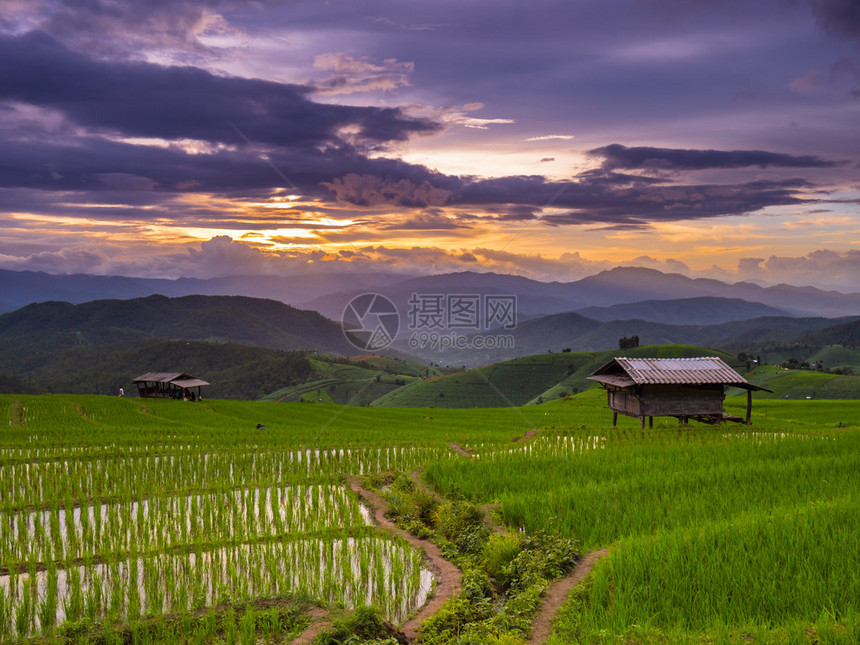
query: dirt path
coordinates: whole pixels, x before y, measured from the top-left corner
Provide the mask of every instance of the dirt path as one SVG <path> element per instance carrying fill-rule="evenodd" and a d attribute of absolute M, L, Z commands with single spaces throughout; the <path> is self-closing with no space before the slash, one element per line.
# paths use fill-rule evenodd
<path fill-rule="evenodd" d="M 501 504 L 485 504 L 480 506 L 484 516 L 485 521 L 495 533 L 502 535 L 506 535 L 509 531 L 506 527 L 497 523 L 493 517 L 492 512 L 493 511 L 501 508 Z"/>
<path fill-rule="evenodd" d="M 450 448 L 462 456 L 468 458 L 473 458 L 473 455 L 469 451 L 452 442 L 448 444 Z"/>
<path fill-rule="evenodd" d="M 534 429 L 527 432 L 521 437 L 514 437 L 511 441 L 515 443 L 521 441 L 527 441 L 538 435 L 542 431 L 539 429 Z"/>
<path fill-rule="evenodd" d="M 535 645 L 542 645 L 546 642 L 552 630 L 552 622 L 556 617 L 559 610 L 566 600 L 572 589 L 580 583 L 590 572 L 595 564 L 608 553 L 608 548 L 586 554 L 577 564 L 570 575 L 555 581 L 551 584 L 544 594 L 541 608 L 533 624 L 531 637 L 529 643 Z"/>
<path fill-rule="evenodd" d="M 421 608 L 414 617 L 402 625 L 400 629 L 410 642 L 416 638 L 421 622 L 436 612 L 441 605 L 461 589 L 462 573 L 456 566 L 444 558 L 438 546 L 427 540 L 423 540 L 397 527 L 385 514 L 388 507 L 386 502 L 378 493 L 364 489 L 357 478 L 349 478 L 350 487 L 373 512 L 374 519 L 381 528 L 404 539 L 415 548 L 423 549 L 435 576 L 437 582 L 433 597 Z"/>
<path fill-rule="evenodd" d="M 409 477 L 418 488 L 430 495 L 439 502 L 443 504 L 447 502 L 445 499 L 434 490 L 423 482 L 420 477 L 423 472 L 423 469 L 419 469 L 409 474 Z"/>
<path fill-rule="evenodd" d="M 322 619 L 327 616 L 328 612 L 320 608 L 313 608 L 308 615 L 312 618 L 312 623 L 302 633 L 290 642 L 291 645 L 309 645 L 317 635 L 325 629 L 332 627 L 331 621 Z"/>

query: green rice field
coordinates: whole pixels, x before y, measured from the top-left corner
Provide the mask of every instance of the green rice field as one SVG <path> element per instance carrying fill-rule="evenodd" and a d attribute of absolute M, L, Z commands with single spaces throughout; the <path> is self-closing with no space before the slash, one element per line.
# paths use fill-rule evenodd
<path fill-rule="evenodd" d="M 578 540 L 583 552 L 609 547 L 608 553 L 562 607 L 551 643 L 860 642 L 860 401 L 756 399 L 751 427 L 736 424 L 679 426 L 675 419 L 655 419 L 654 429 L 640 430 L 638 420 L 621 418 L 616 429 L 598 390 L 560 400 L 517 408 L 470 409 L 345 407 L 340 405 L 206 400 L 201 402 L 70 395 L 0 396 L 0 642 L 288 642 L 309 623 L 309 606 L 349 608 L 372 603 L 392 624 L 402 623 L 432 592 L 434 582 L 421 551 L 373 526 L 368 511 L 345 483 L 345 477 L 422 470 L 424 482 L 444 497 L 497 505 L 498 520 L 526 537 L 547 532 Z M 282 600 L 298 603 L 299 615 L 263 620 Z M 140 625 L 171 624 L 160 636 L 134 637 Z M 727 412 L 741 414 L 746 397 L 728 397 Z M 451 442 L 473 454 L 471 460 L 457 453 Z"/>

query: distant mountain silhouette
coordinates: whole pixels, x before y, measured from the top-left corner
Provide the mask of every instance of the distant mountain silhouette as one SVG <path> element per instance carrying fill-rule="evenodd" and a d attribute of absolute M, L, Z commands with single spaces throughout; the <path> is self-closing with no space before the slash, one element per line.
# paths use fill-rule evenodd
<path fill-rule="evenodd" d="M 751 302 L 735 298 L 726 298 L 705 296 L 689 298 L 666 300 L 647 300 L 639 302 L 612 305 L 607 307 L 590 307 L 582 309 L 577 312 L 589 318 L 604 321 L 636 319 L 669 324 L 713 325 L 731 321 L 746 320 L 767 316 L 787 316 L 787 312 L 764 304 Z"/>
<path fill-rule="evenodd" d="M 619 338 L 637 335 L 642 345 L 674 344 L 704 346 L 731 352 L 741 351 L 764 342 L 789 343 L 803 333 L 825 328 L 833 324 L 835 320 L 826 318 L 764 317 L 741 321 L 735 321 L 713 325 L 677 325 L 639 320 L 616 320 L 605 322 L 588 319 L 575 311 L 535 318 L 522 322 L 513 330 L 495 330 L 483 333 L 484 337 L 510 335 L 513 340 L 513 347 L 507 347 L 498 342 L 483 342 L 481 349 L 437 351 L 421 351 L 422 358 L 444 365 L 462 365 L 471 367 L 533 354 L 571 350 L 575 352 L 617 349 Z"/>
<path fill-rule="evenodd" d="M 67 345 L 103 345 L 133 342 L 137 339 L 202 340 L 237 343 L 284 350 L 311 349 L 345 355 L 356 351 L 344 338 L 340 326 L 316 312 L 300 310 L 278 301 L 237 296 L 187 296 L 176 298 L 154 295 L 130 300 L 99 300 L 75 305 L 65 302 L 48 302 L 29 305 L 14 312 L 0 315 L 0 343 L 34 344 L 44 348 Z"/>
<path fill-rule="evenodd" d="M 789 315 L 834 317 L 860 314 L 860 293 L 848 294 L 809 287 L 782 285 L 764 287 L 746 282 L 732 284 L 710 279 L 694 279 L 678 274 L 666 274 L 648 268 L 620 267 L 572 282 L 542 282 L 518 276 L 493 273 L 462 272 L 415 277 L 388 272 L 306 273 L 284 276 L 230 276 L 205 280 L 184 278 L 174 280 L 82 275 L 56 275 L 27 271 L 0 271 L 0 312 L 12 310 L 31 303 L 55 300 L 77 303 L 106 298 L 127 299 L 157 294 L 173 297 L 188 295 L 239 295 L 272 299 L 317 311 L 334 320 L 339 320 L 349 300 L 362 293 L 377 292 L 391 299 L 404 317 L 408 311 L 408 302 L 412 293 L 463 294 L 501 294 L 517 296 L 519 313 L 525 317 L 656 300 L 675 300 L 705 297 L 735 299 L 766 305 Z M 677 319 L 678 324 L 695 324 L 695 319 Z M 690 310 L 692 316 L 699 315 L 698 311 Z"/>
<path fill-rule="evenodd" d="M 665 274 L 652 269 L 632 267 L 619 267 L 583 279 L 576 283 L 575 291 L 580 300 L 587 300 L 591 306 L 606 306 L 650 300 L 670 300 L 705 296 L 737 299 L 764 304 L 795 315 L 839 316 L 860 315 L 860 293 L 845 294 L 837 291 L 826 291 L 812 287 L 800 287 L 782 284 L 766 288 L 746 281 L 730 284 L 716 280 L 699 278 L 695 279 L 678 274 Z"/>
<path fill-rule="evenodd" d="M 41 272 L 0 270 L 0 313 L 11 311 L 32 303 L 51 301 L 62 301 L 77 304 L 102 299 L 132 299 L 156 294 L 172 297 L 191 295 L 240 295 L 277 300 L 289 304 L 295 305 L 311 298 L 343 289 L 345 284 L 355 288 L 378 290 L 393 282 L 401 281 L 409 276 L 383 272 L 367 274 L 327 273 L 311 273 L 287 276 L 231 276 L 207 279 L 184 278 L 168 279 L 133 278 L 118 276 L 97 276 L 81 274 L 55 275 Z"/>
<path fill-rule="evenodd" d="M 855 346 L 860 345 L 860 320 L 856 320 L 827 327 L 814 332 L 807 333 L 798 338 L 798 342 L 813 345 L 836 345 Z"/>

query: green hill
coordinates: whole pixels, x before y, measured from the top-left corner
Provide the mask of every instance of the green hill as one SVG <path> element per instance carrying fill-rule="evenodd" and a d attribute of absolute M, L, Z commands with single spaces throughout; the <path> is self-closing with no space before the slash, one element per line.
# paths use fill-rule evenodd
<path fill-rule="evenodd" d="M 76 305 L 64 302 L 47 302 L 30 305 L 11 313 L 0 315 L 0 347 L 29 346 L 38 349 L 84 345 L 95 346 L 138 342 L 144 339 L 191 340 L 227 342 L 286 350 L 303 349 L 322 351 L 346 355 L 354 351 L 344 337 L 339 325 L 315 312 L 296 309 L 277 301 L 236 296 L 190 296 L 175 298 L 154 295 L 130 300 L 99 300 Z"/>
<path fill-rule="evenodd" d="M 266 395 L 260 400 L 280 402 L 336 403 L 362 406 L 369 405 L 376 399 L 401 388 L 425 376 L 436 376 L 442 373 L 438 369 L 411 362 L 377 356 L 359 356 L 349 360 L 317 355 L 308 359 L 312 371 L 308 380 L 303 383 L 280 388 Z"/>
<path fill-rule="evenodd" d="M 846 346 L 838 344 L 825 346 L 805 344 L 798 342 L 786 344 L 771 343 L 760 349 L 756 349 L 751 355 L 760 355 L 764 364 L 784 365 L 793 361 L 799 363 L 806 363 L 810 366 L 820 365 L 823 372 L 834 372 L 841 373 L 846 370 L 860 375 L 860 348 Z M 786 367 L 794 367 L 789 363 Z"/>
<path fill-rule="evenodd" d="M 798 339 L 799 342 L 820 345 L 832 345 L 836 344 L 854 346 L 860 345 L 860 320 L 853 320 L 815 331 L 810 332 L 805 334 Z"/>
<path fill-rule="evenodd" d="M 58 301 L 34 304 L 0 316 L 0 372 L 5 390 L 113 394 L 121 386 L 133 393 L 131 379 L 148 371 L 180 371 L 194 374 L 212 383 L 206 394 L 226 398 L 257 398 L 279 388 L 305 381 L 313 370 L 300 350 L 320 350 L 348 355 L 353 349 L 342 336 L 340 326 L 315 312 L 299 310 L 275 301 L 242 297 L 198 296 L 175 298 L 154 296 L 129 300 L 101 300 L 75 305 Z"/>
<path fill-rule="evenodd" d="M 627 350 L 608 350 L 596 352 L 568 352 L 540 354 L 511 360 L 435 378 L 416 381 L 382 396 L 373 402 L 373 406 L 462 408 L 487 407 L 534 404 L 565 397 L 596 385 L 586 377 L 614 356 L 685 357 L 718 356 L 737 369 L 740 365 L 735 357 L 725 353 L 701 347 L 681 345 L 658 346 L 645 346 Z"/>
<path fill-rule="evenodd" d="M 788 370 L 771 364 L 754 370 L 746 376 L 750 382 L 771 389 L 773 393 L 762 392 L 756 393 L 756 398 L 811 399 L 860 399 L 860 376 L 847 376 L 807 370 Z"/>
<path fill-rule="evenodd" d="M 494 337 L 494 342 L 481 344 L 485 349 L 436 351 L 423 354 L 430 360 L 453 365 L 478 366 L 526 355 L 569 348 L 575 351 L 591 351 L 616 347 L 620 338 L 637 334 L 644 345 L 691 345 L 717 348 L 729 352 L 751 351 L 765 354 L 765 346 L 794 345 L 799 334 L 826 327 L 834 323 L 834 319 L 820 318 L 765 317 L 708 325 L 680 325 L 638 320 L 614 320 L 602 322 L 585 317 L 578 313 L 561 313 L 521 321 L 514 330 L 496 329 L 480 334 L 486 337 Z M 513 343 L 499 342 L 506 336 L 512 336 Z"/>
<path fill-rule="evenodd" d="M 853 368 L 855 372 L 860 373 L 860 348 L 852 347 L 847 347 L 836 344 L 822 347 L 805 358 L 808 362 L 813 363 L 819 362 L 828 369 L 849 367 Z"/>
<path fill-rule="evenodd" d="M 197 341 L 142 340 L 127 346 L 103 346 L 95 349 L 89 346 L 70 347 L 41 353 L 33 358 L 34 364 L 25 374 L 6 384 L 0 379 L 4 391 L 12 393 L 41 392 L 80 394 L 116 394 L 119 387 L 124 387 L 126 395 L 133 396 L 137 391 L 131 380 L 148 371 L 182 371 L 201 377 L 212 384 L 203 390 L 205 396 L 219 398 L 255 399 L 282 385 L 303 382 L 313 371 L 305 352 L 291 352 L 227 343 L 212 343 Z"/>

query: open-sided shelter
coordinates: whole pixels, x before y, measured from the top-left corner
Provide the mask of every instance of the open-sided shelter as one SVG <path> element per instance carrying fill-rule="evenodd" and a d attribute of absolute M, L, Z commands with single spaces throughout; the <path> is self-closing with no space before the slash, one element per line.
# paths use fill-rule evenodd
<path fill-rule="evenodd" d="M 752 390 L 771 391 L 750 383 L 718 357 L 678 358 L 635 358 L 615 357 L 587 378 L 599 382 L 607 391 L 608 406 L 613 412 L 613 427 L 619 413 L 640 419 L 642 429 L 647 416 L 652 427 L 654 416 L 674 416 L 684 423 L 691 419 L 709 423 L 716 423 L 727 420 L 741 422 L 745 419 L 726 414 L 723 409 L 726 387 L 735 387 L 747 390 L 746 424 L 751 424 Z"/>
<path fill-rule="evenodd" d="M 133 383 L 137 384 L 139 396 L 147 398 L 200 398 L 200 388 L 210 384 L 206 381 L 185 373 L 155 372 L 150 372 L 133 379 Z M 196 388 L 196 395 L 193 389 Z"/>

